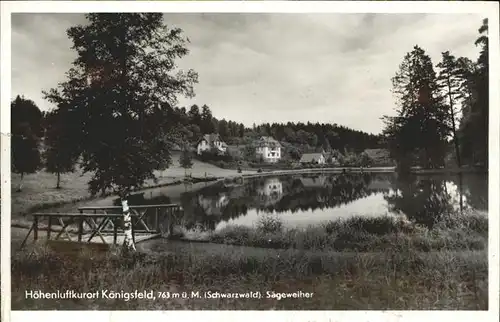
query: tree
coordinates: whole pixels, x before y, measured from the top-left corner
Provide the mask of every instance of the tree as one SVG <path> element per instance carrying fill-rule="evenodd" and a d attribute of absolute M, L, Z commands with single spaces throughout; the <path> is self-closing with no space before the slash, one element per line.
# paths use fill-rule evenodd
<path fill-rule="evenodd" d="M 187 146 L 184 147 L 179 160 L 180 165 L 185 169 L 185 177 L 187 177 L 187 169 L 188 169 L 192 168 L 193 164 L 191 155 Z"/>
<path fill-rule="evenodd" d="M 171 29 L 164 25 L 162 13 L 114 13 L 99 14 L 93 13 L 85 16 L 89 23 L 84 26 L 79 25 L 68 29 L 67 33 L 78 55 L 67 75 L 68 80 L 60 84 L 58 88 L 45 93 L 47 99 L 80 119 L 78 128 L 83 170 L 93 174 L 88 187 L 92 194 L 111 188 L 121 198 L 125 235 L 124 250 L 136 250 L 132 238 L 132 229 L 128 198 L 132 189 L 142 187 L 147 179 L 156 180 L 154 170 L 163 169 L 171 163 L 169 137 L 175 135 L 176 129 L 168 125 L 167 113 L 177 102 L 177 95 L 194 97 L 193 84 L 197 82 L 197 74 L 192 70 L 185 72 L 176 70 L 175 58 L 181 58 L 189 53 L 180 28 Z"/>
<path fill-rule="evenodd" d="M 220 121 L 219 122 L 218 133 L 219 133 L 222 139 L 222 140 L 226 141 L 228 139 L 229 135 L 229 131 L 228 122 L 224 119 Z"/>
<path fill-rule="evenodd" d="M 33 101 L 22 96 L 17 95 L 15 99 L 11 103 L 11 123 L 13 127 L 13 131 L 16 130 L 14 127 L 29 127 L 32 133 L 35 137 L 40 138 L 43 136 L 43 114 L 38 107 Z"/>
<path fill-rule="evenodd" d="M 240 138 L 243 138 L 245 133 L 245 128 L 244 124 L 240 124 L 238 129 L 238 133 Z"/>
<path fill-rule="evenodd" d="M 215 126 L 213 122 L 213 118 L 212 113 L 207 105 L 203 105 L 202 109 L 201 118 L 201 126 L 200 126 L 202 133 L 207 134 L 216 132 L 216 130 Z"/>
<path fill-rule="evenodd" d="M 359 159 L 360 166 L 367 167 L 372 165 L 373 164 L 373 160 L 366 152 L 362 152 L 360 155 L 360 161 Z"/>
<path fill-rule="evenodd" d="M 199 126 L 201 126 L 202 122 L 202 116 L 201 118 L 199 107 L 195 104 L 193 105 L 192 105 L 188 113 L 188 115 L 190 123 Z"/>
<path fill-rule="evenodd" d="M 195 142 L 196 141 L 200 138 L 201 134 L 201 132 L 200 127 L 195 124 L 191 124 L 186 127 L 186 128 L 189 132 L 189 136 L 185 138 L 191 142 Z"/>
<path fill-rule="evenodd" d="M 257 157 L 256 152 L 256 147 L 253 145 L 255 144 L 246 144 L 243 150 L 243 155 L 244 159 L 252 161 L 255 161 Z"/>
<path fill-rule="evenodd" d="M 327 137 L 325 136 L 324 135 L 322 141 L 321 146 L 324 151 L 329 152 L 332 150 L 330 143 Z"/>
<path fill-rule="evenodd" d="M 74 125 L 78 120 L 73 119 L 71 114 L 66 115 L 68 109 L 61 109 L 48 113 L 46 116 L 46 134 L 45 143 L 46 147 L 45 156 L 45 166 L 47 171 L 57 175 L 57 183 L 56 188 L 60 189 L 60 173 L 73 172 L 76 163 L 80 155 L 77 142 L 78 134 L 73 131 Z"/>
<path fill-rule="evenodd" d="M 459 129 L 459 134 L 462 142 L 462 156 L 468 163 L 479 164 L 487 168 L 488 164 L 488 146 L 489 112 L 489 66 L 488 59 L 489 55 L 488 36 L 488 19 L 484 19 L 482 25 L 479 29 L 480 35 L 475 44 L 481 47 L 480 55 L 474 67 L 466 61 L 463 61 L 462 66 L 465 66 L 464 70 L 468 76 L 468 80 L 465 85 L 469 93 L 469 97 L 466 107 L 463 112 L 463 116 Z"/>
<path fill-rule="evenodd" d="M 11 103 L 12 145 L 11 149 L 12 161 L 12 172 L 21 174 L 21 179 L 17 190 L 21 192 L 23 185 L 24 174 L 36 172 L 39 169 L 41 162 L 39 147 L 39 139 L 42 134 L 42 114 L 34 102 L 23 97 L 17 96 Z"/>
<path fill-rule="evenodd" d="M 447 51 L 442 53 L 442 61 L 436 66 L 440 69 L 438 79 L 438 85 L 442 91 L 446 101 L 449 113 L 449 124 L 451 131 L 455 149 L 455 153 L 458 167 L 461 168 L 460 149 L 459 140 L 457 134 L 457 128 L 456 123 L 458 122 L 457 117 L 459 110 L 461 95 L 460 89 L 463 82 L 463 75 L 464 75 L 456 58 Z"/>
<path fill-rule="evenodd" d="M 392 156 L 397 162 L 397 167 L 399 171 L 407 172 L 412 163 L 418 162 L 425 167 L 438 167 L 444 165 L 444 157 L 448 127 L 446 126 L 447 114 L 436 80 L 436 76 L 431 59 L 420 46 L 415 46 L 412 52 L 406 54 L 393 80 L 393 92 L 396 98 L 396 117 L 383 117 L 386 124 L 384 131 Z"/>

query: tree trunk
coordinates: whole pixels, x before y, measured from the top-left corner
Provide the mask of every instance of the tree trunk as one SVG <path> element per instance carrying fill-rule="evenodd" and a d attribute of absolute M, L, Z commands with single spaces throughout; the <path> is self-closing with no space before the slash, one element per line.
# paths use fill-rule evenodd
<path fill-rule="evenodd" d="M 462 173 L 459 173 L 459 193 L 460 211 L 462 215 L 463 213 L 463 178 Z"/>
<path fill-rule="evenodd" d="M 449 111 L 452 123 L 452 131 L 454 144 L 455 148 L 456 158 L 458 168 L 461 168 L 461 162 L 459 144 L 458 137 L 456 131 L 455 115 L 453 107 L 453 100 L 451 90 L 451 85 L 449 77 L 447 81 L 448 83 L 448 92 L 450 103 L 450 107 Z"/>
<path fill-rule="evenodd" d="M 60 189 L 60 174 L 58 171 L 57 176 L 57 184 L 56 188 L 59 189 Z"/>
<path fill-rule="evenodd" d="M 129 252 L 133 252 L 136 250 L 132 235 L 132 221 L 130 211 L 128 204 L 127 196 L 123 197 L 121 197 L 122 209 L 123 217 L 124 233 L 125 235 L 123 245 L 123 249 L 125 253 Z"/>
<path fill-rule="evenodd" d="M 21 177 L 20 182 L 19 184 L 17 192 L 18 190 L 18 192 L 22 191 L 23 186 L 23 182 L 24 174 L 25 173 L 21 172 Z"/>

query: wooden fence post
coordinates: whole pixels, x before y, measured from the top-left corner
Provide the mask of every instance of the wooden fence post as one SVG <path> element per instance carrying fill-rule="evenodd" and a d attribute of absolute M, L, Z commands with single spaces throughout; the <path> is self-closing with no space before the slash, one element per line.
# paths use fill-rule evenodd
<path fill-rule="evenodd" d="M 39 219 L 37 215 L 35 216 L 34 217 L 34 241 L 37 241 L 38 237 L 38 221 Z"/>
<path fill-rule="evenodd" d="M 84 220 L 83 216 L 79 218 L 78 236 L 78 242 L 80 242 L 82 241 L 83 231 L 83 224 Z M 80 210 L 80 214 L 83 215 L 83 210 Z"/>
<path fill-rule="evenodd" d="M 48 218 L 47 238 L 47 240 L 50 240 L 51 233 L 52 227 L 52 218 L 50 215 Z"/>
<path fill-rule="evenodd" d="M 117 243 L 118 226 L 118 220 L 119 219 L 115 218 L 113 220 L 114 225 L 113 238 L 113 245 L 116 245 Z"/>

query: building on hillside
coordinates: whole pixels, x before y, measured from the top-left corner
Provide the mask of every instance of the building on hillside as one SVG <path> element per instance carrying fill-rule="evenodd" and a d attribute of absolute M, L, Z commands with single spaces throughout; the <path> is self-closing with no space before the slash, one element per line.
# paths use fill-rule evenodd
<path fill-rule="evenodd" d="M 300 163 L 303 164 L 324 164 L 327 162 L 323 153 L 306 153 L 304 154 L 303 154 L 300 160 Z"/>
<path fill-rule="evenodd" d="M 226 153 L 227 149 L 227 144 L 221 139 L 219 134 L 205 134 L 197 143 L 197 154 L 201 156 L 202 152 L 209 151 L 212 149 L 216 149 L 219 154 L 223 154 Z"/>
<path fill-rule="evenodd" d="M 262 161 L 272 163 L 278 162 L 281 158 L 281 145 L 278 141 L 271 137 L 262 136 L 255 142 L 256 150 L 256 155 L 257 159 L 262 159 Z"/>

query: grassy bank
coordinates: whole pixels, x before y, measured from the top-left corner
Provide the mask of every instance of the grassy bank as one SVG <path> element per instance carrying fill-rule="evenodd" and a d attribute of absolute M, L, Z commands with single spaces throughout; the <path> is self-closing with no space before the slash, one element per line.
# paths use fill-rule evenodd
<path fill-rule="evenodd" d="M 454 213 L 445 217 L 431 229 L 407 221 L 403 219 L 388 216 L 374 217 L 352 217 L 348 219 L 330 221 L 318 226 L 312 226 L 305 228 L 285 228 L 279 218 L 269 215 L 262 217 L 255 227 L 241 226 L 227 226 L 220 230 L 213 233 L 208 233 L 192 231 L 177 231 L 177 237 L 182 239 L 201 240 L 222 244 L 285 249 L 291 248 L 305 250 L 327 250 L 339 252 L 348 251 L 364 252 L 383 251 L 389 248 L 399 251 L 408 251 L 412 250 L 425 252 L 442 251 L 482 250 L 487 248 L 488 240 L 488 218 L 483 214 L 469 213 L 462 215 Z"/>
<path fill-rule="evenodd" d="M 487 280 L 488 268 L 485 252 L 440 252 L 436 253 L 400 252 L 389 249 L 381 253 L 324 253 L 318 254 L 283 250 L 277 255 L 248 255 L 244 253 L 205 252 L 194 255 L 188 252 L 180 252 L 164 256 L 141 255 L 134 258 L 124 259 L 116 255 L 79 254 L 78 258 L 51 253 L 47 250 L 39 250 L 30 256 L 25 253 L 15 255 L 12 260 L 12 308 L 16 310 L 23 309 L 154 309 L 162 310 L 183 309 L 327 309 L 334 310 L 377 309 L 487 309 Z M 153 290 L 156 295 L 160 292 L 223 292 L 261 292 L 261 299 L 238 299 L 178 298 L 147 300 L 86 299 L 82 300 L 40 300 L 24 299 L 26 290 L 93 292 L 104 290 L 132 292 L 136 290 Z M 311 298 L 290 298 L 284 299 L 266 298 L 266 291 L 279 293 L 299 291 L 313 293 Z"/>
<path fill-rule="evenodd" d="M 226 244 L 271 247 L 275 249 L 219 245 L 213 243 L 192 245 L 180 242 L 166 242 L 168 250 L 137 254 L 131 258 L 123 258 L 119 254 L 86 252 L 77 254 L 56 253 L 40 245 L 15 254 L 12 259 L 12 309 L 19 309 L 296 309 L 329 309 L 333 310 L 376 309 L 406 310 L 411 309 L 487 309 L 488 298 L 487 217 L 471 214 L 460 216 L 455 214 L 443 218 L 433 229 L 423 228 L 404 221 L 387 217 L 368 219 L 362 217 L 328 223 L 321 227 L 298 230 L 285 229 L 278 221 L 267 219 L 258 224 L 256 228 L 229 227 L 211 236 L 212 241 Z M 34 300 L 25 298 L 25 290 L 42 290 L 46 292 L 73 290 L 77 292 L 153 290 L 157 300 L 88 299 L 82 300 Z M 158 292 L 210 292 L 261 292 L 260 299 L 158 298 Z M 282 293 L 303 291 L 313 293 L 312 297 L 280 299 L 266 297 L 266 291 Z"/>
<path fill-rule="evenodd" d="M 11 181 L 12 185 L 12 192 L 11 196 L 12 204 L 12 210 L 11 214 L 12 218 L 20 217 L 28 213 L 72 203 L 91 200 L 93 199 L 88 190 L 88 183 L 91 178 L 91 173 L 83 173 L 78 167 L 74 173 L 61 174 L 61 189 L 56 189 L 56 175 L 43 171 L 32 174 L 25 175 L 23 181 L 23 188 L 21 192 L 16 191 L 20 181 L 20 175 L 12 173 Z M 145 188 L 155 187 L 178 183 L 182 181 L 185 175 L 185 170 L 179 166 L 178 161 L 179 156 L 177 152 L 172 157 L 173 164 L 167 169 L 155 172 L 158 179 L 156 183 L 150 180 L 146 183 Z M 235 171 L 225 169 L 221 169 L 210 164 L 194 160 L 192 169 L 187 172 L 195 179 L 218 178 L 234 175 Z M 245 171 L 243 174 L 255 173 Z"/>

